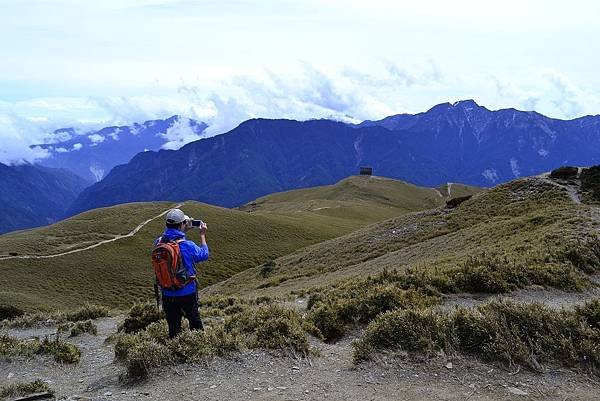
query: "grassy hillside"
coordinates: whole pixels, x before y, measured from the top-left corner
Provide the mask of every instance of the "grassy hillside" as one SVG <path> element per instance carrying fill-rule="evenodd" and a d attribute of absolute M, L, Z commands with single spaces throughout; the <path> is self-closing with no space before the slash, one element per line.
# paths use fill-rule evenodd
<path fill-rule="evenodd" d="M 528 284 L 551 285 L 568 289 L 576 289 L 587 284 L 585 273 L 594 272 L 599 266 L 600 248 L 597 235 L 598 223 L 592 216 L 598 215 L 590 205 L 574 203 L 568 191 L 558 183 L 545 178 L 532 177 L 515 181 L 478 194 L 455 209 L 440 208 L 404 215 L 366 227 L 350 234 L 308 247 L 278 259 L 272 272 L 266 277 L 260 274 L 260 268 L 249 269 L 209 289 L 209 293 L 240 294 L 282 294 L 341 281 L 352 277 L 376 274 L 386 269 L 396 269 L 422 281 L 423 285 L 452 292 L 505 291 Z"/>
<path fill-rule="evenodd" d="M 206 286 L 223 280 L 241 271 L 264 263 L 271 258 L 277 258 L 307 246 L 348 233 L 366 224 L 410 211 L 429 208 L 443 202 L 435 190 L 417 187 L 394 180 L 360 177 L 353 177 L 333 186 L 287 193 L 264 198 L 256 202 L 260 210 L 252 212 L 226 209 L 189 201 L 182 208 L 188 215 L 205 220 L 209 226 L 210 261 L 201 265 L 201 285 Z M 134 235 L 87 250 L 51 258 L 7 259 L 0 261 L 0 304 L 11 304 L 27 309 L 50 308 L 67 308 L 89 302 L 104 304 L 115 307 L 126 307 L 136 300 L 151 298 L 153 278 L 149 263 L 149 255 L 153 239 L 161 233 L 164 224 L 163 217 L 157 217 Z M 136 203 L 98 209 L 75 216 L 65 221 L 51 226 L 0 236 L 0 259 L 10 254 L 43 256 L 81 249 L 101 241 L 129 233 L 141 223 L 157 216 L 174 205 L 166 202 L 159 203 Z M 321 208 L 325 201 L 330 209 L 294 211 L 291 204 L 304 205 L 310 203 L 311 193 L 324 196 L 312 196 Z M 198 238 L 193 231 L 188 237 L 193 240 Z"/>
<path fill-rule="evenodd" d="M 253 213 L 285 214 L 327 217 L 332 217 L 349 220 L 358 223 L 370 223 L 396 216 L 409 212 L 434 208 L 444 204 L 446 199 L 481 192 L 480 188 L 451 183 L 451 191 L 447 190 L 447 185 L 437 188 L 425 188 L 401 181 L 377 176 L 352 176 L 332 185 L 283 192 L 269 195 L 258 199 L 239 208 L 241 210 Z"/>

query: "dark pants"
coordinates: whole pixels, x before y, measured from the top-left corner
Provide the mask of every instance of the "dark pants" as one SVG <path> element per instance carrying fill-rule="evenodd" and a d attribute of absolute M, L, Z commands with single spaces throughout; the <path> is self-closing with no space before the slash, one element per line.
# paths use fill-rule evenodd
<path fill-rule="evenodd" d="M 190 330 L 203 330 L 203 326 L 198 309 L 198 299 L 197 292 L 191 295 L 171 297 L 163 296 L 162 303 L 168 325 L 169 333 L 169 338 L 174 338 L 181 330 L 181 322 L 182 316 L 185 316 L 189 322 Z"/>

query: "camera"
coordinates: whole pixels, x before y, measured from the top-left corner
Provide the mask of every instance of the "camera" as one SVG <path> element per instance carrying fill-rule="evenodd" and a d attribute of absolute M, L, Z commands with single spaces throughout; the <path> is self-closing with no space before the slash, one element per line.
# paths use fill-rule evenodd
<path fill-rule="evenodd" d="M 193 227 L 201 227 L 203 225 L 203 221 L 201 220 L 191 220 L 190 226 Z"/>

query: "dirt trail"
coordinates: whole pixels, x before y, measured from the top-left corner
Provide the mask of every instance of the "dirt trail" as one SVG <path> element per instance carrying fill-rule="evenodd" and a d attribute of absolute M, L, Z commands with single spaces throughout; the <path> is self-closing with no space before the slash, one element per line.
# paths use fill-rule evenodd
<path fill-rule="evenodd" d="M 118 235 L 113 238 L 107 240 L 103 240 L 89 246 L 68 251 L 56 254 L 46 255 L 28 255 L 6 256 L 0 257 L 0 260 L 17 259 L 40 259 L 53 258 L 75 253 L 86 251 L 95 248 L 104 244 L 114 242 L 121 239 L 131 237 L 134 235 L 146 225 L 152 221 L 160 217 L 165 215 L 171 208 L 177 208 L 181 207 L 185 203 L 181 203 L 174 206 L 166 210 L 160 214 L 149 219 L 141 223 L 130 232 L 122 235 Z"/>
<path fill-rule="evenodd" d="M 48 358 L 18 359 L 11 361 L 0 361 L 0 383 L 41 379 L 49 382 L 59 400 L 150 400 L 173 401 L 196 399 L 237 401 L 246 400 L 433 400 L 513 400 L 517 399 L 546 400 L 596 400 L 600 392 L 600 383 L 596 377 L 565 370 L 548 369 L 547 373 L 535 373 L 528 371 L 508 370 L 499 365 L 485 364 L 471 358 L 440 355 L 432 358 L 383 355 L 373 362 L 355 366 L 352 362 L 352 342 L 360 334 L 356 332 L 336 343 L 328 345 L 314 339 L 311 344 L 318 349 L 320 356 L 308 359 L 269 354 L 263 351 L 245 352 L 232 359 L 217 358 L 201 364 L 185 365 L 154 371 L 149 381 L 129 383 L 118 380 L 125 370 L 122 366 L 113 362 L 113 346 L 105 344 L 104 339 L 115 331 L 119 318 L 105 318 L 96 320 L 99 330 L 98 337 L 86 334 L 71 340 L 82 349 L 82 362 L 76 366 L 60 365 Z M 23 337 L 52 334 L 54 329 L 40 328 L 23 330 L 11 330 L 9 334 Z"/>

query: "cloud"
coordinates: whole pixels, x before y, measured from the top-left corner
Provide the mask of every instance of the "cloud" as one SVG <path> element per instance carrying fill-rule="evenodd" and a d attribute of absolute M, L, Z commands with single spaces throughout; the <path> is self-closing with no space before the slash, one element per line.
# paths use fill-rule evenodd
<path fill-rule="evenodd" d="M 112 133 L 108 134 L 113 140 L 118 141 L 119 139 L 119 134 L 121 133 L 121 129 L 120 128 L 116 128 Z"/>
<path fill-rule="evenodd" d="M 600 109 L 600 97 L 577 86 L 564 74 L 556 70 L 546 69 L 525 74 L 520 80 L 496 77 L 492 77 L 499 102 L 507 107 L 513 107 L 531 111 L 536 111 L 557 118 L 570 119 L 579 117 L 585 114 L 597 114 Z"/>
<path fill-rule="evenodd" d="M 48 156 L 48 152 L 30 147 L 36 144 L 53 144 L 87 133 L 94 144 L 106 139 L 92 132 L 104 127 L 126 125 L 178 115 L 183 117 L 164 134 L 165 148 L 176 149 L 191 141 L 227 132 L 248 118 L 285 118 L 301 120 L 324 118 L 350 122 L 381 118 L 398 113 L 415 113 L 423 111 L 438 103 L 471 98 L 491 109 L 511 107 L 536 111 L 555 118 L 572 118 L 585 114 L 597 114 L 600 109 L 600 100 L 597 95 L 575 84 L 569 76 L 557 70 L 525 70 L 511 73 L 509 77 L 494 73 L 457 75 L 439 67 L 438 61 L 426 59 L 405 64 L 384 58 L 366 65 L 329 69 L 306 62 L 297 64 L 295 69 L 263 69 L 248 74 L 231 76 L 208 84 L 201 79 L 183 82 L 175 88 L 148 95 L 75 98 L 44 98 L 12 102 L 0 101 L 0 139 L 4 145 L 0 153 L 0 162 L 9 163 L 34 162 Z M 208 128 L 203 132 L 195 132 L 187 118 L 208 123 Z M 122 133 L 118 129 L 106 135 L 116 141 Z M 54 131 L 64 127 L 74 127 L 66 130 Z"/>
<path fill-rule="evenodd" d="M 105 137 L 99 134 L 90 134 L 92 135 L 88 135 L 88 137 L 92 143 L 93 145 L 91 146 L 101 143 L 105 140 Z"/>
<path fill-rule="evenodd" d="M 81 149 L 84 146 L 80 143 L 75 143 L 72 148 L 72 151 L 76 151 Z"/>
<path fill-rule="evenodd" d="M 176 150 L 188 143 L 202 138 L 202 132 L 197 130 L 193 124 L 192 126 L 190 119 L 181 117 L 174 122 L 172 126 L 167 129 L 166 133 L 160 135 L 168 141 L 162 145 L 161 149 Z"/>

